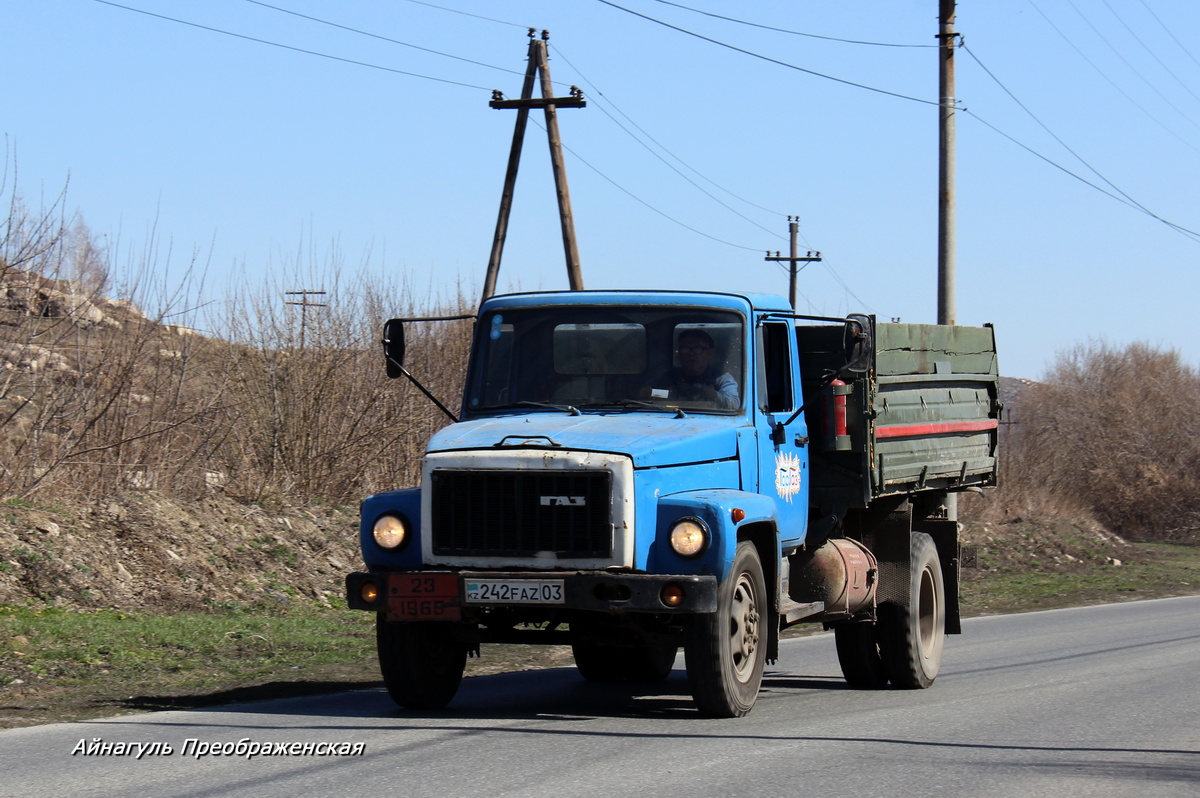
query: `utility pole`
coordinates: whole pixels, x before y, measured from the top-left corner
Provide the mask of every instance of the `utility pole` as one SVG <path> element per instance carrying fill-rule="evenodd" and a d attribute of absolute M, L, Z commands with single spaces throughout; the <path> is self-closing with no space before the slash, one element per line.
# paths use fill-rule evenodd
<path fill-rule="evenodd" d="M 301 290 L 297 291 L 287 291 L 284 295 L 293 296 L 300 296 L 301 298 L 299 302 L 285 301 L 286 305 L 296 305 L 301 307 L 300 349 L 303 351 L 305 347 L 306 321 L 307 309 L 311 307 L 327 307 L 327 305 L 322 303 L 312 303 L 308 302 L 308 296 L 324 296 L 327 292 L 314 290 Z"/>
<path fill-rule="evenodd" d="M 955 117 L 956 111 L 954 65 L 954 55 L 958 35 L 954 30 L 956 0 L 939 0 L 940 7 L 939 22 L 939 161 L 938 240 L 938 324 L 951 325 L 956 324 L 956 258 Z"/>
<path fill-rule="evenodd" d="M 765 260 L 771 262 L 789 262 L 790 281 L 789 286 L 789 301 L 794 312 L 797 307 L 797 274 L 804 267 L 797 264 L 823 260 L 819 252 L 808 251 L 806 256 L 798 256 L 798 232 L 799 216 L 788 216 L 790 239 L 790 256 L 781 256 L 777 250 L 774 256 L 767 250 Z"/>
<path fill-rule="evenodd" d="M 583 283 L 579 256 L 556 112 L 557 108 L 586 108 L 580 89 L 572 86 L 569 97 L 554 98 L 547 54 L 548 31 L 542 31 L 540 40 L 535 37 L 536 29 L 530 28 L 528 34 L 530 39 L 528 61 L 520 100 L 505 100 L 500 92 L 494 92 L 490 107 L 497 109 L 517 109 L 517 116 L 493 244 L 487 268 L 482 301 L 493 295 L 504 246 L 529 110 L 534 107 L 544 109 L 552 166 L 556 188 L 570 290 L 583 290 Z M 532 98 L 534 79 L 540 75 L 542 98 Z"/>
<path fill-rule="evenodd" d="M 956 323 L 956 262 L 955 117 L 956 109 L 954 71 L 954 56 L 958 33 L 953 30 L 956 11 L 956 0 L 939 0 L 939 45 L 937 49 L 939 61 L 939 172 L 938 225 L 938 306 L 937 321 L 939 325 L 952 325 Z M 947 521 L 958 522 L 958 493 L 946 492 L 944 500 Z"/>

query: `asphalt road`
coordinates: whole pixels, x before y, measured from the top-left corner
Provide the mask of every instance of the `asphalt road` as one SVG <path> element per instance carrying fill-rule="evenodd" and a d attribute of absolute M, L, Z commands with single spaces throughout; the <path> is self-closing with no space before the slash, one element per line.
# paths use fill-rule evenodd
<path fill-rule="evenodd" d="M 318 795 L 458 797 L 564 796 L 842 796 L 1113 797 L 1200 796 L 1200 596 L 968 620 L 963 635 L 949 638 L 941 677 L 929 691 L 856 692 L 844 688 L 829 635 L 785 641 L 780 663 L 769 668 L 757 707 L 747 719 L 703 720 L 691 708 L 681 664 L 666 683 L 639 692 L 584 683 L 571 668 L 472 678 L 445 713 L 417 715 L 396 710 L 380 690 L 0 731 L 0 796 L 277 796 Z M 199 750 L 225 747 L 233 754 L 197 756 Z"/>

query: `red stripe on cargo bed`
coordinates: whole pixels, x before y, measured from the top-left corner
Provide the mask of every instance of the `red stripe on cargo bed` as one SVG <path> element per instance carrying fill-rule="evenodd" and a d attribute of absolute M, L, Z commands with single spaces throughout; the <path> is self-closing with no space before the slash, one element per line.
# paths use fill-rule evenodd
<path fill-rule="evenodd" d="M 895 425 L 877 427 L 875 434 L 877 439 L 966 432 L 976 432 L 994 429 L 998 428 L 998 421 L 994 419 L 987 420 L 922 424 Z"/>

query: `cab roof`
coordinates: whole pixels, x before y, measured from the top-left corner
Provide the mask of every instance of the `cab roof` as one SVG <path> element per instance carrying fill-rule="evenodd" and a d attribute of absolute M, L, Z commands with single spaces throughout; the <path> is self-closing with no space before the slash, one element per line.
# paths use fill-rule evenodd
<path fill-rule="evenodd" d="M 720 307 L 732 309 L 791 313 L 790 304 L 781 296 L 770 294 L 750 292 L 720 292 L 634 289 L 617 289 L 611 290 L 556 291 L 526 292 L 496 295 L 488 299 L 480 309 L 481 313 L 498 306 L 503 307 L 523 307 L 583 304 L 634 304 L 696 306 Z"/>

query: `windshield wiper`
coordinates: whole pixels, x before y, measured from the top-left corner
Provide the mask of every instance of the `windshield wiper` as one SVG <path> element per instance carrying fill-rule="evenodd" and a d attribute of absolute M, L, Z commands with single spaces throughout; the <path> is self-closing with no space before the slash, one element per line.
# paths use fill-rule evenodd
<path fill-rule="evenodd" d="M 673 410 L 676 414 L 675 418 L 685 418 L 686 415 L 681 407 L 668 407 L 650 402 L 633 399 L 621 399 L 608 401 L 583 403 L 578 406 L 582 408 L 609 407 L 642 407 L 657 410 Z"/>
<path fill-rule="evenodd" d="M 557 410 L 566 412 L 570 415 L 575 416 L 581 415 L 579 409 L 571 405 L 561 404 L 557 404 L 548 402 L 525 400 L 515 402 L 515 406 L 526 406 Z"/>

